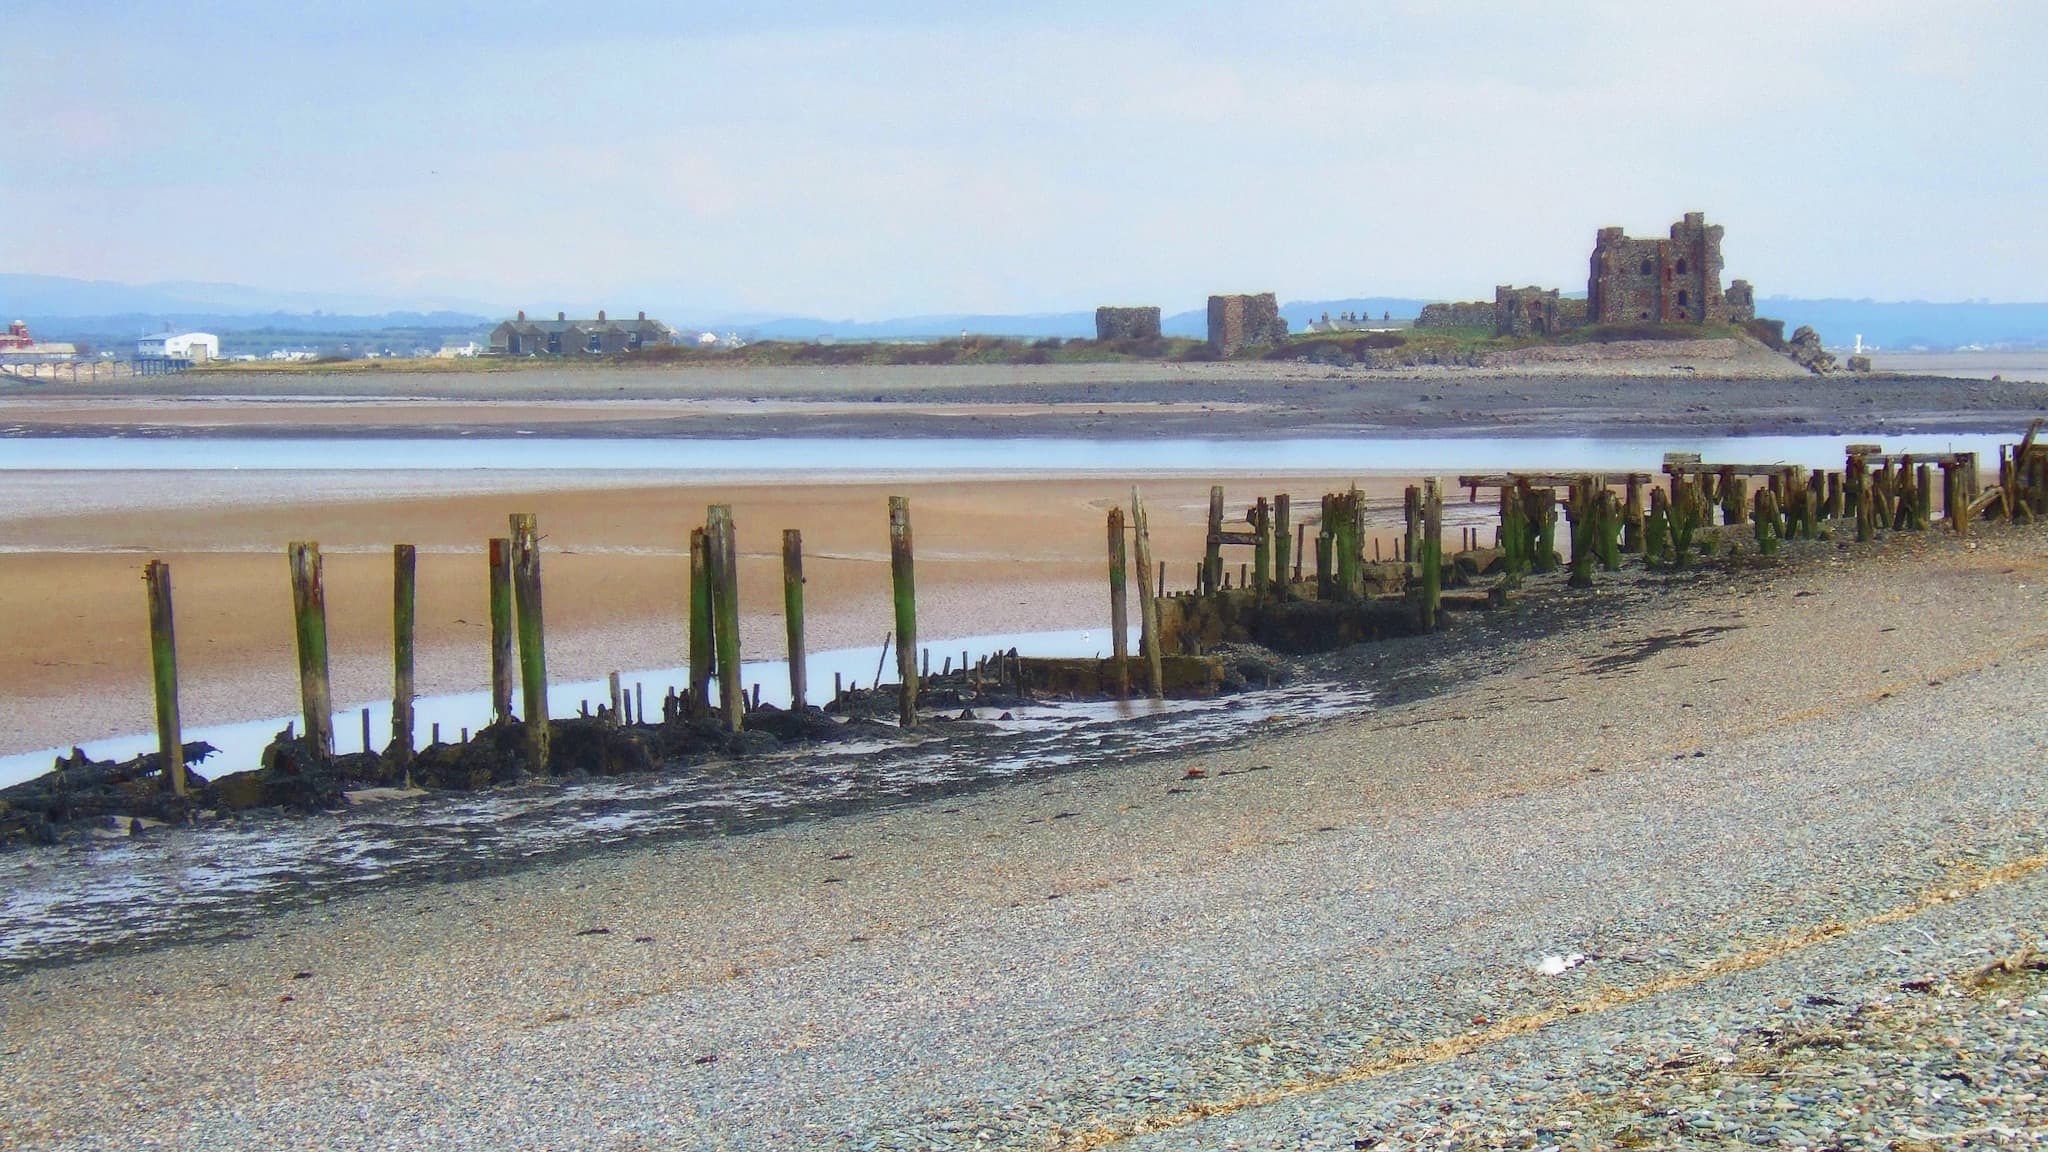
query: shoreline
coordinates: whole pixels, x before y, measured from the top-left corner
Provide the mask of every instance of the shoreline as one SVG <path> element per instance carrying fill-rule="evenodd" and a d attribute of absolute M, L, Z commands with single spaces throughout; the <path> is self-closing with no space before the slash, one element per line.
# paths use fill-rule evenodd
<path fill-rule="evenodd" d="M 2023 690 L 2048 665 L 2040 530 L 1987 529 L 1969 541 L 1904 536 L 1844 560 L 1830 543 L 1632 598 L 1577 597 L 1588 613 L 1544 638 L 1489 638 L 1423 674 L 1436 688 L 1363 717 L 1211 752 L 998 786 L 969 795 L 710 840 L 639 845 L 504 876 L 368 894 L 276 916 L 246 935 L 23 975 L 0 1004 L 17 1076 L 0 1128 L 26 1146 L 108 1147 L 168 1135 L 220 1147 L 461 1133 L 504 1147 L 588 1139 L 632 1147 L 635 1117 L 711 1144 L 1153 1148 L 1151 1139 L 1267 1144 L 1293 1131 L 1295 1103 L 1324 1119 L 1352 1116 L 1358 1092 L 1401 1104 L 1469 1071 L 1499 1081 L 1453 1091 L 1493 1129 L 1516 1119 L 1518 1092 L 1566 1109 L 1582 1031 L 1591 1052 L 1622 1044 L 1628 1066 L 1652 1068 L 1766 1020 L 1798 988 L 1829 990 L 1832 1005 L 1801 1009 L 1834 1022 L 1905 979 L 1970 968 L 2035 938 L 2048 893 L 2030 860 L 2048 847 L 2048 788 Z M 1555 978 L 1535 972 L 1545 953 L 1583 954 L 1583 966 Z M 1461 1057 L 1439 1065 L 1400 1056 L 1441 1043 Z"/>

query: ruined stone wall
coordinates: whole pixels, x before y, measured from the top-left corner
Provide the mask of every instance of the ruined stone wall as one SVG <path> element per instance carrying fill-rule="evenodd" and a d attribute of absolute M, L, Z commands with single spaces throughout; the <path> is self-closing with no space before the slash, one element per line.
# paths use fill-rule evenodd
<path fill-rule="evenodd" d="M 1279 315 L 1276 296 L 1271 292 L 1253 295 L 1210 296 L 1208 300 L 1207 319 L 1208 344 L 1218 353 L 1227 355 L 1243 347 L 1286 343 L 1288 333 L 1287 322 Z"/>
<path fill-rule="evenodd" d="M 1727 313 L 1727 320 L 1732 323 L 1746 323 L 1756 318 L 1753 287 L 1746 280 L 1738 279 L 1730 284 L 1723 297 Z"/>
<path fill-rule="evenodd" d="M 1095 316 L 1097 341 L 1151 339 L 1161 338 L 1161 309 L 1157 307 L 1105 307 L 1097 308 Z"/>
<path fill-rule="evenodd" d="M 1425 305 L 1415 323 L 1417 328 L 1442 327 L 1492 327 L 1495 323 L 1495 305 L 1490 302 L 1433 303 Z"/>
<path fill-rule="evenodd" d="M 1493 325 L 1496 336 L 1550 336 L 1562 331 L 1560 324 L 1560 292 L 1554 288 L 1548 290 L 1532 286 L 1520 288 L 1502 284 L 1496 288 Z"/>

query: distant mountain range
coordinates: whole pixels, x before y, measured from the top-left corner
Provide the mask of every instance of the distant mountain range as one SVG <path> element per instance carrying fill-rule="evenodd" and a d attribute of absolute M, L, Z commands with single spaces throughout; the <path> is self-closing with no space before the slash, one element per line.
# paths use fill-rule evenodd
<path fill-rule="evenodd" d="M 170 327 L 216 331 L 340 335 L 403 329 L 420 332 L 479 333 L 510 313 L 476 301 L 263 290 L 235 284 L 175 282 L 135 285 L 49 276 L 0 273 L 0 321 L 22 318 L 44 339 L 90 339 L 102 347 Z M 1759 303 L 1761 313 L 1786 321 L 1788 331 L 1811 324 L 1831 346 L 1849 346 L 1860 333 L 1865 344 L 1888 349 L 2048 345 L 2048 303 L 1941 303 L 1769 297 Z M 861 321 L 755 313 L 710 313 L 649 307 L 650 312 L 685 331 L 737 331 L 752 339 L 918 340 L 944 338 L 966 332 L 1033 339 L 1087 337 L 1094 334 L 1093 310 L 1026 314 L 939 314 Z M 1325 314 L 1361 313 L 1412 319 L 1428 301 L 1420 298 L 1368 297 L 1284 302 L 1280 310 L 1295 332 Z M 1206 331 L 1204 308 L 1164 314 L 1161 327 L 1170 336 L 1202 337 Z"/>
<path fill-rule="evenodd" d="M 175 281 L 139 285 L 41 275 L 0 273 L 0 313 L 10 318 L 33 316 L 64 318 L 147 315 L 177 316 L 182 315 L 242 316 L 247 315 L 339 315 L 366 316 L 396 313 L 414 315 L 449 313 L 488 315 L 496 310 L 479 302 L 445 298 L 399 298 L 367 295 L 267 290 L 226 283 Z"/>

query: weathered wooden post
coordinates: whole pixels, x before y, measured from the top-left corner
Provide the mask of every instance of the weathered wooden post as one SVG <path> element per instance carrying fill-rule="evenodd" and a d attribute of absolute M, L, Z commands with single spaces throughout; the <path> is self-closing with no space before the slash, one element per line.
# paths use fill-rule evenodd
<path fill-rule="evenodd" d="M 746 703 L 741 678 L 736 531 L 729 505 L 713 505 L 708 510 L 706 536 L 707 540 L 715 651 L 715 668 L 718 681 L 721 706 L 727 730 L 736 733 L 743 729 Z"/>
<path fill-rule="evenodd" d="M 1421 578 L 1421 624 L 1424 631 L 1434 631 L 1438 628 L 1441 591 L 1442 539 L 1442 498 L 1440 481 L 1432 476 L 1426 479 L 1422 498 L 1423 532 L 1420 572 Z"/>
<path fill-rule="evenodd" d="M 1252 525 L 1254 536 L 1254 559 L 1249 581 L 1255 599 L 1263 599 L 1272 594 L 1272 569 L 1274 546 L 1272 510 L 1266 497 L 1262 496 L 1256 500 L 1252 515 Z"/>
<path fill-rule="evenodd" d="M 1149 695 L 1154 699 L 1163 698 L 1163 681 L 1157 597 L 1150 594 L 1149 581 L 1140 579 L 1140 611 L 1141 653 L 1147 669 Z M 1137 488 L 1133 487 L 1131 496 L 1134 557 L 1140 573 L 1150 571 L 1151 555 L 1147 517 Z"/>
<path fill-rule="evenodd" d="M 488 545 L 489 585 L 489 611 L 491 627 L 491 670 L 493 723 L 507 723 L 513 718 L 514 613 L 511 568 L 511 542 L 509 538 L 491 538 Z"/>
<path fill-rule="evenodd" d="M 1645 550 L 1646 562 L 1653 566 L 1661 566 L 1670 558 L 1671 530 L 1669 504 L 1665 489 L 1660 487 L 1651 489 L 1650 506 L 1645 525 Z"/>
<path fill-rule="evenodd" d="M 611 724 L 616 727 L 625 725 L 626 720 L 626 697 L 624 692 L 620 673 L 614 669 L 608 676 L 609 715 Z"/>
<path fill-rule="evenodd" d="M 1290 566 L 1298 561 L 1294 552 L 1291 522 L 1291 503 L 1289 493 L 1275 495 L 1273 509 L 1273 530 L 1275 554 L 1274 573 L 1274 592 L 1283 597 L 1289 596 L 1291 589 Z"/>
<path fill-rule="evenodd" d="M 1770 555 L 1776 553 L 1780 531 L 1780 521 L 1775 506 L 1775 494 L 1767 488 L 1757 491 L 1754 504 L 1754 532 L 1759 555 Z"/>
<path fill-rule="evenodd" d="M 1423 515 L 1422 488 L 1410 485 L 1404 491 L 1404 529 L 1402 558 L 1411 563 L 1419 561 L 1421 539 L 1423 530 L 1422 521 Z"/>
<path fill-rule="evenodd" d="M 1327 602 L 1335 598 L 1335 574 L 1334 570 L 1337 496 L 1327 493 L 1322 496 L 1322 511 L 1315 551 L 1317 594 L 1319 600 Z"/>
<path fill-rule="evenodd" d="M 324 597 L 323 567 L 317 542 L 293 542 L 288 549 L 294 601 L 295 631 L 301 686 L 305 738 L 317 756 L 332 757 L 334 748 Z"/>
<path fill-rule="evenodd" d="M 1868 542 L 1874 538 L 1878 524 L 1877 494 L 1874 486 L 1869 483 L 1866 476 L 1865 481 L 1856 488 L 1857 542 Z M 1860 467 L 1861 461 L 1859 456 L 1858 461 Z"/>
<path fill-rule="evenodd" d="M 1841 519 L 1845 510 L 1842 473 L 1830 471 L 1825 473 L 1825 482 L 1824 513 L 1827 519 L 1832 520 Z"/>
<path fill-rule="evenodd" d="M 1519 587 L 1522 577 L 1528 570 L 1529 552 L 1526 510 L 1522 497 L 1513 486 L 1500 487 L 1501 544 L 1503 553 L 1503 586 L 1507 588 Z"/>
<path fill-rule="evenodd" d="M 416 547 L 409 544 L 394 545 L 393 657 L 394 687 L 391 738 L 398 764 L 407 768 L 400 782 L 409 783 L 414 736 L 416 588 Z"/>
<path fill-rule="evenodd" d="M 1711 508 L 1705 504 L 1697 483 L 1692 478 L 1673 476 L 1673 495 L 1667 510 L 1670 525 L 1674 566 L 1682 568 L 1691 566 L 1695 533 L 1703 520 L 1711 515 Z"/>
<path fill-rule="evenodd" d="M 522 689 L 521 707 L 529 772 L 548 775 L 551 728 L 547 697 L 541 569 L 536 519 L 532 513 L 511 513 L 512 571 Z"/>
<path fill-rule="evenodd" d="M 801 532 L 797 529 L 784 529 L 783 534 L 783 565 L 784 603 L 792 709 L 801 712 L 807 705 L 807 680 L 803 598 L 804 594 L 803 558 Z"/>
<path fill-rule="evenodd" d="M 1210 491 L 1205 552 L 1200 574 L 1200 590 L 1205 594 L 1214 594 L 1221 589 L 1223 574 L 1221 554 L 1221 536 L 1223 525 L 1224 501 L 1224 488 L 1220 485 L 1213 485 Z"/>
<path fill-rule="evenodd" d="M 1107 515 L 1107 534 L 1112 647 L 1118 698 L 1127 698 L 1130 693 L 1128 657 L 1127 581 L 1125 515 L 1121 508 L 1113 507 Z"/>
<path fill-rule="evenodd" d="M 689 537 L 690 559 L 688 661 L 689 670 L 688 713 L 692 719 L 703 719 L 709 716 L 710 686 L 716 664 L 711 569 L 711 552 L 708 532 L 703 528 L 692 528 Z"/>
<path fill-rule="evenodd" d="M 1927 463 L 1921 463 L 1916 466 L 1914 473 L 1914 530 L 1926 531 L 1932 523 L 1932 499 L 1933 493 L 1931 469 Z"/>
<path fill-rule="evenodd" d="M 1554 489 L 1532 489 L 1536 510 L 1534 521 L 1535 543 L 1533 565 L 1535 572 L 1544 573 L 1554 571 L 1558 564 L 1558 559 L 1555 546 L 1555 537 L 1558 515 Z"/>
<path fill-rule="evenodd" d="M 1335 505 L 1339 520 L 1333 546 L 1340 595 L 1347 599 L 1358 599 L 1364 595 L 1363 549 L 1364 498 L 1354 485 L 1337 498 Z"/>
<path fill-rule="evenodd" d="M 160 560 L 147 561 L 144 576 L 147 593 L 156 724 L 162 786 L 177 797 L 184 797 L 188 791 L 179 706 L 173 607 L 169 564 Z"/>
<path fill-rule="evenodd" d="M 891 567 L 900 683 L 899 692 L 899 724 L 906 729 L 917 724 L 916 704 L 918 680 L 913 542 L 908 501 L 906 497 L 892 496 L 888 500 Z"/>
<path fill-rule="evenodd" d="M 1719 478 L 1717 490 L 1722 516 L 1722 525 L 1737 525 L 1743 522 L 1749 510 L 1742 500 L 1743 494 L 1736 486 L 1737 479 L 1732 466 L 1723 466 Z"/>
<path fill-rule="evenodd" d="M 1603 487 L 1597 494 L 1597 509 L 1598 532 L 1596 539 L 1601 567 L 1609 572 L 1620 571 L 1622 550 L 1620 537 L 1624 519 L 1621 511 L 1620 500 L 1613 492 Z"/>
<path fill-rule="evenodd" d="M 1645 548 L 1644 535 L 1645 510 L 1641 479 L 1631 472 L 1626 483 L 1626 500 L 1623 515 L 1622 550 L 1630 554 L 1642 554 Z"/>
<path fill-rule="evenodd" d="M 1570 573 L 1567 586 L 1577 588 L 1592 587 L 1596 536 L 1594 482 L 1590 477 L 1581 477 L 1571 482 L 1566 508 L 1566 514 L 1570 529 Z"/>

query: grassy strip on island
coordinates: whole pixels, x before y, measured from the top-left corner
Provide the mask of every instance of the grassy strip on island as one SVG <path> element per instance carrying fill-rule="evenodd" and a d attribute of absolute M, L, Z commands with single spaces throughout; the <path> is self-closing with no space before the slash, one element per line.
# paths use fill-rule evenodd
<path fill-rule="evenodd" d="M 1482 365 L 1490 355 L 1546 346 L 1577 346 L 1620 343 L 1719 340 L 1783 345 L 1768 326 L 1641 323 L 1587 326 L 1554 336 L 1502 336 L 1485 327 L 1441 327 L 1346 334 L 1300 333 L 1279 344 L 1249 345 L 1224 354 L 1205 340 L 1176 337 L 1105 340 L 1051 337 L 1036 340 L 972 334 L 931 341 L 764 341 L 735 347 L 668 345 L 610 355 L 389 359 L 323 359 L 291 363 L 218 362 L 192 368 L 186 375 L 365 373 L 472 373 L 584 367 L 799 367 L 1025 365 L 1172 362 L 1180 363 L 1277 361 L 1385 368 L 1425 365 Z"/>

